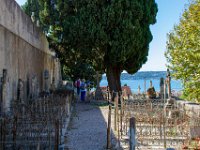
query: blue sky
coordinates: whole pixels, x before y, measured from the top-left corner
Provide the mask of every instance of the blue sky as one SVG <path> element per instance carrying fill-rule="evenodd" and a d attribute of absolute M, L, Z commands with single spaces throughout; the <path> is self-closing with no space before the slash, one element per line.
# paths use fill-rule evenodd
<path fill-rule="evenodd" d="M 156 0 L 156 1 L 158 5 L 158 10 L 159 8 L 157 15 L 157 23 L 150 27 L 153 35 L 153 40 L 150 44 L 150 46 L 148 60 L 143 66 L 140 71 L 162 71 L 166 70 L 165 63 L 166 65 L 166 60 L 164 56 L 164 52 L 166 51 L 167 32 L 168 34 L 173 28 L 174 24 L 178 24 L 179 20 L 180 17 L 184 10 L 185 6 L 188 2 L 187 0 Z M 16 0 L 18 3 L 20 5 L 24 4 L 26 0 Z"/>

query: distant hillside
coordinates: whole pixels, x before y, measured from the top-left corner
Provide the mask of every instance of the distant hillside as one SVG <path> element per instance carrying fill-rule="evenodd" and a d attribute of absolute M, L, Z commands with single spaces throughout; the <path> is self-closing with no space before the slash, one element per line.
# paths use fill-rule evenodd
<path fill-rule="evenodd" d="M 127 73 L 122 73 L 121 76 L 121 80 L 138 80 L 143 79 L 141 80 L 146 79 L 146 80 L 155 79 L 160 79 L 161 77 L 166 78 L 166 71 L 141 71 L 143 72 L 138 72 L 133 75 L 131 75 Z M 106 80 L 106 75 L 105 77 L 104 75 L 102 79 Z"/>

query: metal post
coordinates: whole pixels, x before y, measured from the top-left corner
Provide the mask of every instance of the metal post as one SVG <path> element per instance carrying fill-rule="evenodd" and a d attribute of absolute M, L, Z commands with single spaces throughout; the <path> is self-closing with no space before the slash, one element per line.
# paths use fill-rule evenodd
<path fill-rule="evenodd" d="M 67 104 L 68 106 L 68 116 L 70 116 L 71 110 L 71 106 L 70 102 L 71 104 L 70 99 L 72 97 L 68 96 L 68 100 Z"/>
<path fill-rule="evenodd" d="M 169 69 L 167 69 L 167 77 L 168 91 L 168 97 L 170 100 L 171 96 L 171 78 Z"/>
<path fill-rule="evenodd" d="M 166 115 L 166 111 L 165 107 L 166 101 L 166 82 L 164 79 L 164 98 L 163 111 L 163 133 L 164 137 L 163 135 L 164 140 L 163 138 L 164 142 L 164 148 L 166 148 L 166 136 L 165 129 Z"/>
<path fill-rule="evenodd" d="M 166 102 L 166 80 L 164 80 L 164 106 Z"/>
<path fill-rule="evenodd" d="M 116 100 L 116 113 L 117 117 L 116 115 L 117 121 L 117 134 L 118 134 L 117 139 L 118 147 L 120 144 L 119 145 L 120 135 L 120 123 L 119 118 L 120 120 L 119 115 L 119 103 L 120 93 L 117 93 Z"/>
<path fill-rule="evenodd" d="M 116 110 L 115 114 L 116 112 L 116 119 L 117 129 L 116 127 L 117 131 L 119 131 L 119 125 L 118 127 L 119 120 L 119 116 L 118 112 L 119 112 L 118 104 L 119 100 L 118 101 L 118 96 L 116 96 L 115 101 L 116 107 L 115 111 Z M 116 95 L 118 95 L 117 93 Z"/>
<path fill-rule="evenodd" d="M 59 148 L 59 120 L 56 120 L 55 125 L 55 146 L 54 150 L 58 150 Z"/>
<path fill-rule="evenodd" d="M 111 109 L 111 104 L 109 104 L 109 109 L 108 116 L 108 120 L 107 133 L 107 149 L 111 149 L 111 111 L 112 107 Z"/>
<path fill-rule="evenodd" d="M 120 115 L 120 128 L 121 136 L 122 138 L 122 132 L 123 130 L 122 127 L 123 129 L 122 124 L 123 119 L 124 109 L 123 111 L 124 108 L 122 94 L 120 97 L 121 104 Z"/>
<path fill-rule="evenodd" d="M 130 150 L 135 150 L 136 140 L 135 138 L 136 134 L 135 118 L 133 117 L 131 118 L 130 119 L 130 141 L 129 142 L 130 146 Z"/>
<path fill-rule="evenodd" d="M 40 150 L 40 142 L 38 142 L 37 146 L 37 150 Z"/>
<path fill-rule="evenodd" d="M 114 102 L 114 108 L 115 108 L 114 112 L 115 110 L 114 115 L 114 129 L 116 132 L 117 128 L 117 115 L 118 105 L 118 101 L 117 97 L 115 97 Z"/>
<path fill-rule="evenodd" d="M 7 76 L 7 70 L 5 69 L 3 69 L 2 85 L 2 112 L 5 112 L 6 110 L 5 106 L 6 104 L 6 100 L 7 94 L 6 96 L 7 92 L 6 85 L 7 80 L 6 82 Z"/>
<path fill-rule="evenodd" d="M 52 150 L 51 149 L 51 136 L 50 127 L 50 123 L 49 120 L 47 124 L 48 130 L 48 149 Z"/>
<path fill-rule="evenodd" d="M 3 77 L 1 77 L 0 80 L 0 115 L 1 115 L 3 108 Z"/>
<path fill-rule="evenodd" d="M 13 132 L 12 130 L 13 134 L 13 149 L 17 148 L 16 147 L 16 143 L 17 131 L 17 121 L 18 117 L 16 116 L 14 116 L 13 127 Z"/>
<path fill-rule="evenodd" d="M 1 144 L 1 147 L 0 148 L 2 148 L 2 150 L 5 150 L 6 134 L 6 123 L 5 119 L 6 118 L 2 119 L 1 130 L 1 142 L 0 140 Z"/>

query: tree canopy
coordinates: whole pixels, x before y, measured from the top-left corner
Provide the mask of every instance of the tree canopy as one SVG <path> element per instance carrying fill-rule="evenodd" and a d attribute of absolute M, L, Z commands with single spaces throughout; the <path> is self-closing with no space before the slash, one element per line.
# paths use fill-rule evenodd
<path fill-rule="evenodd" d="M 67 1 L 59 0 L 39 0 L 40 4 L 40 19 L 43 25 L 48 26 L 51 33 L 51 38 L 53 45 L 57 45 L 58 50 L 63 58 L 63 63 L 67 64 L 67 60 L 73 52 L 75 54 L 76 60 L 86 61 L 96 70 L 106 73 L 110 89 L 114 91 L 121 91 L 120 74 L 124 70 L 132 74 L 138 71 L 147 60 L 149 44 L 153 38 L 150 29 L 150 25 L 156 23 L 157 5 L 154 0 L 72 0 Z"/>
<path fill-rule="evenodd" d="M 61 68 L 63 79 L 73 80 L 74 81 L 78 78 L 84 78 L 87 80 L 94 81 L 92 82 L 96 83 L 96 79 L 95 77 L 96 73 L 94 68 L 91 63 L 87 60 L 83 60 L 79 59 L 80 55 L 73 50 L 68 51 L 66 50 L 65 52 L 64 47 L 66 46 L 62 46 L 60 36 L 62 36 L 61 34 L 61 30 L 58 30 L 60 31 L 56 36 L 55 31 L 59 28 L 61 29 L 61 26 L 55 30 L 55 26 L 50 24 L 47 20 L 43 19 L 48 15 L 52 15 L 52 17 L 57 17 L 58 13 L 59 12 L 49 13 L 50 7 L 48 9 L 48 4 L 42 2 L 44 1 L 35 0 L 27 0 L 25 4 L 21 6 L 23 7 L 22 8 L 27 15 L 31 16 L 33 11 L 36 19 L 41 21 L 40 25 L 43 30 L 46 34 L 51 48 L 55 50 L 61 62 Z M 55 3 L 52 1 L 50 4 L 53 6 Z M 57 23 L 60 23 L 60 20 L 57 20 Z M 53 22 L 56 20 L 52 21 Z"/>
<path fill-rule="evenodd" d="M 27 0 L 23 6 L 22 4 L 22 8 L 27 15 L 30 16 L 31 16 L 33 11 L 35 13 L 35 17 L 39 19 L 39 14 L 40 6 L 38 0 Z"/>
<path fill-rule="evenodd" d="M 169 68 L 173 71 L 173 75 L 176 79 L 180 79 L 182 81 L 184 88 L 184 95 L 188 100 L 192 100 L 200 102 L 199 96 L 200 94 L 200 1 L 198 0 L 194 0 L 196 1 L 191 2 L 190 6 L 185 10 L 180 20 L 180 23 L 174 27 L 174 30 L 168 34 L 168 39 L 166 57 L 169 64 Z"/>

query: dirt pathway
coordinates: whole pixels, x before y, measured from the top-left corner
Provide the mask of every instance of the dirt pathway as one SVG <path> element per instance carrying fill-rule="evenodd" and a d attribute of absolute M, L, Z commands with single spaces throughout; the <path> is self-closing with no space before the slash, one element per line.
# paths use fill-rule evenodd
<path fill-rule="evenodd" d="M 80 102 L 76 104 L 74 111 L 72 115 L 72 118 L 69 125 L 67 135 L 66 133 L 67 140 L 65 145 L 65 149 L 72 150 L 102 150 L 106 149 L 106 141 L 107 123 L 106 123 L 108 115 L 108 108 L 107 106 L 103 106 L 99 107 L 99 105 L 103 105 L 96 102 L 86 103 L 80 103 Z M 112 138 L 112 142 L 114 145 L 115 141 L 115 138 Z M 102 104 L 105 105 L 105 104 L 106 103 Z"/>

